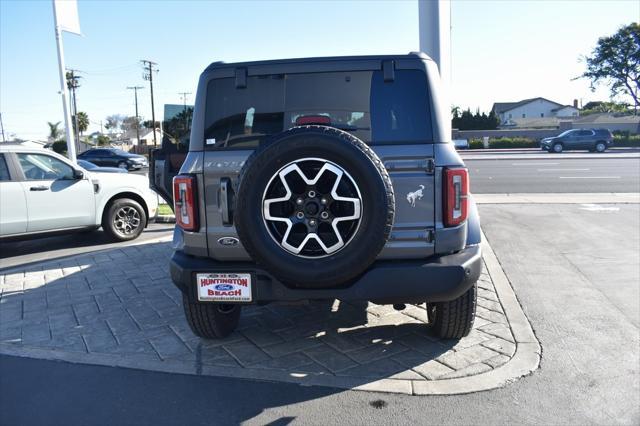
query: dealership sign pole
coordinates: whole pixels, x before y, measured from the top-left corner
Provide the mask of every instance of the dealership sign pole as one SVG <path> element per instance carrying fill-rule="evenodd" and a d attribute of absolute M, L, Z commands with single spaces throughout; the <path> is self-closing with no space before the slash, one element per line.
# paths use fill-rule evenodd
<path fill-rule="evenodd" d="M 432 58 L 438 66 L 441 84 L 440 99 L 443 109 L 446 113 L 446 118 L 443 122 L 445 129 L 445 135 L 451 138 L 451 119 L 450 112 L 451 88 L 451 2 L 443 0 L 419 0 L 419 40 L 420 50 Z"/>
<path fill-rule="evenodd" d="M 68 90 L 66 82 L 66 77 L 62 39 L 62 31 L 70 32 L 81 36 L 76 0 L 53 0 L 53 4 L 55 32 L 57 47 L 60 82 L 60 93 L 62 97 L 63 108 L 65 124 L 67 149 L 69 158 L 72 162 L 76 162 L 76 153 L 74 139 L 74 133 L 71 122 L 71 115 L 68 106 Z"/>

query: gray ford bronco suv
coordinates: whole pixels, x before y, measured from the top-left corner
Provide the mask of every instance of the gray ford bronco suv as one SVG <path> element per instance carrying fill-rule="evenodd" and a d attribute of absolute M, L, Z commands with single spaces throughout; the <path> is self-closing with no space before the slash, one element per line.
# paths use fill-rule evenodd
<path fill-rule="evenodd" d="M 173 281 L 182 292 L 185 314 L 194 334 L 207 338 L 222 338 L 236 329 L 243 305 L 333 299 L 391 304 L 400 310 L 407 304 L 426 304 L 430 326 L 437 337 L 460 338 L 469 333 L 475 316 L 477 281 L 481 271 L 480 230 L 478 214 L 470 193 L 467 169 L 456 152 L 444 124 L 448 117 L 440 97 L 438 66 L 421 52 L 407 55 L 294 59 L 240 63 L 213 63 L 200 75 L 188 146 L 167 144 L 152 154 L 150 185 L 174 205 L 176 217 L 170 273 Z"/>

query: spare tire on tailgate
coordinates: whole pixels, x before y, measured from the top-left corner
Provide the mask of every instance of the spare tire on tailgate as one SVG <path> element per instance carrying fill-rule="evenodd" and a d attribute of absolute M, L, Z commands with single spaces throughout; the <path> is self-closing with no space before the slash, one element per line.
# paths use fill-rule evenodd
<path fill-rule="evenodd" d="M 322 288 L 337 287 L 361 274 L 375 259 L 387 241 L 394 219 L 394 195 L 390 178 L 379 158 L 365 143 L 348 133 L 334 128 L 321 126 L 300 126 L 280 133 L 253 153 L 241 171 L 234 215 L 234 220 L 240 240 L 251 257 L 261 266 L 281 281 L 289 285 L 302 288 Z"/>

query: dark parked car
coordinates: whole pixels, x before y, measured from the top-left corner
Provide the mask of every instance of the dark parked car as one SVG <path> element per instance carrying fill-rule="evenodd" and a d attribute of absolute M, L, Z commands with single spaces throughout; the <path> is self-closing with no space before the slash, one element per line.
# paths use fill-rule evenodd
<path fill-rule="evenodd" d="M 478 277 L 482 268 L 479 217 L 469 189 L 468 171 L 451 141 L 442 104 L 437 64 L 421 53 L 398 56 L 315 58 L 231 64 L 215 62 L 202 73 L 198 87 L 188 153 L 175 146 L 152 152 L 150 179 L 153 188 L 168 200 L 175 198 L 176 225 L 170 271 L 173 282 L 181 290 L 188 323 L 197 336 L 221 339 L 237 327 L 242 305 L 326 299 L 394 304 L 395 309 L 404 309 L 406 303 L 425 304 L 433 332 L 443 338 L 461 338 L 470 332 L 475 316 Z M 182 166 L 172 185 L 168 178 L 182 160 Z"/>
<path fill-rule="evenodd" d="M 592 152 L 603 152 L 613 144 L 613 135 L 608 129 L 600 128 L 592 129 L 576 129 L 568 130 L 555 137 L 545 138 L 540 141 L 541 149 L 554 153 L 559 153 L 565 150 L 588 150 Z"/>
<path fill-rule="evenodd" d="M 77 160 L 77 164 L 84 169 L 92 172 L 107 173 L 127 173 L 127 170 L 125 168 L 109 167 L 101 167 L 94 164 L 88 161 L 84 160 Z"/>
<path fill-rule="evenodd" d="M 109 148 L 98 148 L 88 150 L 78 155 L 78 159 L 88 161 L 98 166 L 109 167 L 116 167 L 129 170 L 134 170 L 149 166 L 147 160 L 144 156 L 130 153 L 124 151 L 119 149 Z"/>

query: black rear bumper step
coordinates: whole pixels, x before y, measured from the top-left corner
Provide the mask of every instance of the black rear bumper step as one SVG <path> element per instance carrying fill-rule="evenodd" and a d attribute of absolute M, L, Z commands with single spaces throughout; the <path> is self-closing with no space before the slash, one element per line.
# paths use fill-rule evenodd
<path fill-rule="evenodd" d="M 197 301 L 196 288 L 196 273 L 248 273 L 252 274 L 253 302 L 257 304 L 318 299 L 338 299 L 348 301 L 370 301 L 380 303 L 414 303 L 447 301 L 457 298 L 470 288 L 479 278 L 482 268 L 482 259 L 480 245 L 474 245 L 454 254 L 418 260 L 399 260 L 377 261 L 363 273 L 361 277 L 345 288 L 307 289 L 289 287 L 277 280 L 266 271 L 251 262 L 222 262 L 207 258 L 200 258 L 187 255 L 178 250 L 173 254 L 170 264 L 171 277 L 175 285 L 193 301 Z"/>

